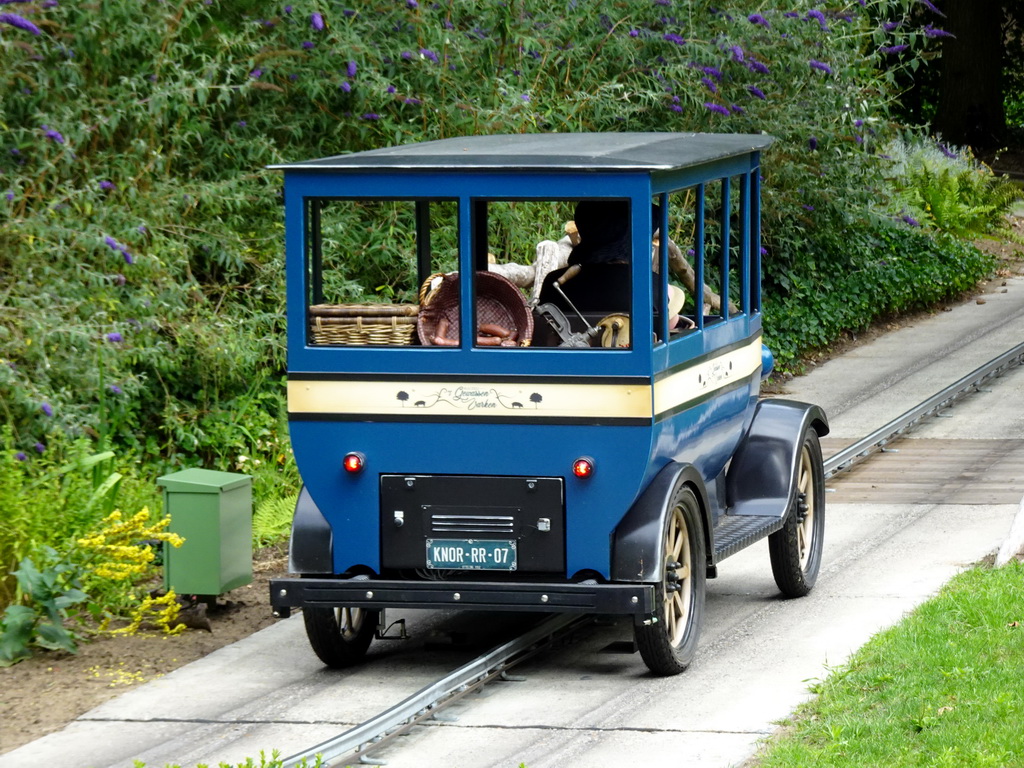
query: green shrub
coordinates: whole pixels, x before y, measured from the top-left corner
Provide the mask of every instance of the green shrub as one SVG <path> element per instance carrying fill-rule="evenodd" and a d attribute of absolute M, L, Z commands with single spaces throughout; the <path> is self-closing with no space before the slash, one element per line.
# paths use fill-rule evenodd
<path fill-rule="evenodd" d="M 879 318 L 925 307 L 967 291 L 992 271 L 995 265 L 993 257 L 949 236 L 934 239 L 921 231 L 892 224 L 872 230 L 850 228 L 842 241 L 833 242 L 832 249 L 815 254 L 817 261 L 813 268 L 782 273 L 766 290 L 764 300 L 765 342 L 773 352 L 778 371 L 791 370 L 803 354 L 836 341 L 844 332 L 861 330 Z M 837 269 L 835 264 L 848 264 L 849 268 Z"/>
<path fill-rule="evenodd" d="M 865 218 L 889 194 L 874 149 L 888 136 L 889 73 L 879 68 L 886 45 L 918 46 L 926 39 L 909 23 L 887 32 L 876 19 L 908 17 L 913 0 L 849 0 L 822 11 L 806 0 L 779 7 L 746 1 L 723 7 L 709 0 L 632 3 L 602 0 L 564 7 L 536 2 L 352 3 L 349 10 L 302 4 L 274 10 L 253 1 L 143 5 L 117 0 L 97 8 L 75 3 L 31 8 L 40 34 L 6 26 L 0 45 L 0 95 L 5 111 L 0 168 L 0 403 L 21 449 L 33 445 L 48 426 L 39 403 L 52 404 L 57 425 L 71 435 L 90 435 L 145 457 L 228 468 L 236 455 L 253 453 L 255 440 L 280 441 L 284 405 L 277 382 L 284 365 L 279 177 L 266 164 L 448 136 L 494 132 L 651 130 L 769 132 L 779 139 L 765 157 L 764 208 L 768 271 L 788 269 L 831 230 Z M 348 251 L 368 276 L 378 267 L 356 240 Z"/>
<path fill-rule="evenodd" d="M 901 217 L 913 225 L 924 225 L 962 237 L 976 237 L 1006 229 L 1006 215 L 1022 196 L 1021 190 L 1006 178 L 998 177 L 986 166 L 975 159 L 968 148 L 949 147 L 932 140 L 919 138 L 909 143 L 899 139 L 890 144 L 887 151 L 893 159 L 891 168 L 887 171 L 899 198 L 908 209 Z"/>

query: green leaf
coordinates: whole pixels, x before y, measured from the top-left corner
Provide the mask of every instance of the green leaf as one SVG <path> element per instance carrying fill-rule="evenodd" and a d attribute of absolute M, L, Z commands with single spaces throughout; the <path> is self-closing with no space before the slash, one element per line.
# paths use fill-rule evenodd
<path fill-rule="evenodd" d="M 0 623 L 0 666 L 8 666 L 30 656 L 29 647 L 33 632 L 33 627 L 37 619 L 37 613 L 27 606 L 17 605 L 12 605 L 7 607 Z"/>
<path fill-rule="evenodd" d="M 63 650 L 73 653 L 77 652 L 77 646 L 73 636 L 62 624 L 50 622 L 40 622 L 36 628 L 37 637 L 35 642 L 42 647 L 51 650 Z"/>

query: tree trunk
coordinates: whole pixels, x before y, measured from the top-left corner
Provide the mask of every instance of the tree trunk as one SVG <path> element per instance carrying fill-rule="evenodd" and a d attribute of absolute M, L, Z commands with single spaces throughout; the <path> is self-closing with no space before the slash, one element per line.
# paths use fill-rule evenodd
<path fill-rule="evenodd" d="M 956 145 L 968 145 L 976 149 L 999 146 L 1005 137 L 1005 116 L 1003 107 L 1002 70 L 1003 41 L 1002 36 L 1002 3 L 997 0 L 948 0 L 940 6 L 948 17 L 944 19 L 936 15 L 930 23 L 956 36 L 942 38 L 941 68 L 938 109 L 933 128 L 946 142 Z"/>

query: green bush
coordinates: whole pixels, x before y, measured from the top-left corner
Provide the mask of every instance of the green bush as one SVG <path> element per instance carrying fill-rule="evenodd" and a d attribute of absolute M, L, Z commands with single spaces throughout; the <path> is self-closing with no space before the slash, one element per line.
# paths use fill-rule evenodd
<path fill-rule="evenodd" d="M 839 338 L 844 331 L 857 331 L 886 316 L 922 308 L 967 291 L 994 269 L 994 257 L 949 236 L 934 239 L 923 232 L 891 224 L 871 230 L 864 228 L 847 230 L 842 241 L 836 241 L 831 249 L 816 254 L 820 267 L 781 274 L 766 291 L 764 299 L 765 342 L 773 352 L 778 371 L 792 370 L 801 356 L 812 350 L 825 347 Z M 847 269 L 836 269 L 835 264 L 849 264 Z"/>
<path fill-rule="evenodd" d="M 924 225 L 962 237 L 977 237 L 1006 229 L 1006 215 L 1022 196 L 1021 190 L 1008 179 L 995 176 L 991 169 L 974 159 L 969 149 L 950 147 L 929 139 L 917 139 L 909 143 L 897 139 L 888 148 L 888 153 L 893 159 L 892 166 L 887 172 L 900 200 L 908 209 L 900 218 L 914 226 Z"/>
<path fill-rule="evenodd" d="M 865 220 L 889 195 L 874 148 L 888 136 L 889 72 L 880 69 L 882 47 L 922 45 L 925 39 L 910 23 L 888 31 L 876 20 L 907 17 L 914 0 L 849 0 L 823 10 L 804 0 L 781 8 L 749 1 L 720 6 L 707 0 L 624 3 L 608 0 L 558 6 L 536 2 L 355 2 L 347 9 L 302 3 L 272 8 L 253 1 L 145 5 L 118 0 L 98 8 L 74 3 L 25 7 L 40 34 L 6 25 L 0 43 L 0 95 L 5 109 L 0 173 L 0 401 L 19 448 L 30 448 L 47 425 L 39 406 L 49 402 L 61 429 L 182 465 L 202 462 L 226 468 L 240 455 L 254 454 L 256 440 L 280 442 L 284 404 L 277 382 L 284 365 L 279 176 L 264 165 L 430 138 L 476 133 L 597 130 L 768 131 L 779 139 L 765 157 L 764 205 L 768 271 L 790 269 L 832 230 Z M 372 275 L 376 267 L 371 253 L 352 248 L 353 260 Z"/>

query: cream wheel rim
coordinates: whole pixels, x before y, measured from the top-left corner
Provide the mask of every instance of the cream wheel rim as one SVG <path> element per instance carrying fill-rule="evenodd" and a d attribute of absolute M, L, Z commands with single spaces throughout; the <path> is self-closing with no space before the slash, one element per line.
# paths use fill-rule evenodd
<path fill-rule="evenodd" d="M 815 518 L 815 494 L 813 466 L 809 449 L 805 446 L 802 450 L 797 492 L 797 540 L 800 568 L 806 571 L 813 549 L 813 541 Z"/>
<path fill-rule="evenodd" d="M 667 634 L 672 645 L 677 647 L 683 641 L 689 621 L 693 599 L 691 578 L 693 563 L 688 529 L 682 508 L 677 506 L 672 511 L 665 542 L 665 561 L 666 565 L 664 610 Z"/>
<path fill-rule="evenodd" d="M 352 641 L 357 637 L 365 619 L 365 610 L 361 608 L 355 608 L 344 607 L 335 609 L 335 615 L 341 637 L 346 641 Z"/>

